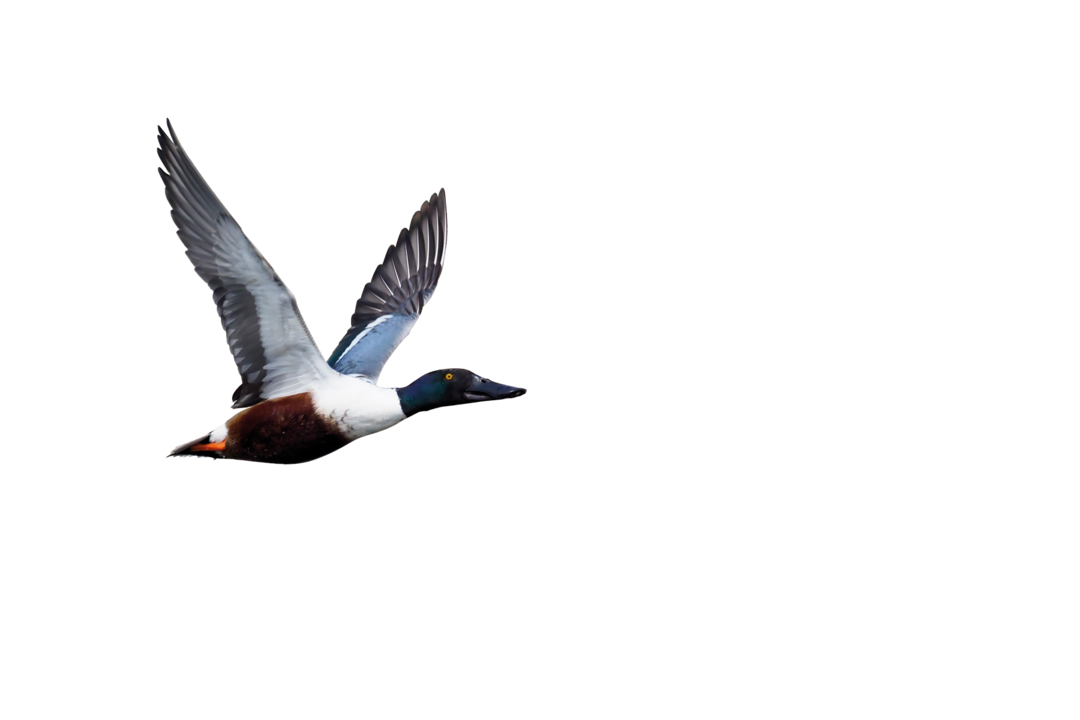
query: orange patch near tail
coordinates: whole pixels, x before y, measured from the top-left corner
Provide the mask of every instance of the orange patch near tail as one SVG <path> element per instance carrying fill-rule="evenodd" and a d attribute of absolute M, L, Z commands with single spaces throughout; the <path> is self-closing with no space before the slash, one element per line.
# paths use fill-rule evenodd
<path fill-rule="evenodd" d="M 189 449 L 192 452 L 220 452 L 225 450 L 225 442 L 224 440 L 220 442 L 195 445 Z"/>

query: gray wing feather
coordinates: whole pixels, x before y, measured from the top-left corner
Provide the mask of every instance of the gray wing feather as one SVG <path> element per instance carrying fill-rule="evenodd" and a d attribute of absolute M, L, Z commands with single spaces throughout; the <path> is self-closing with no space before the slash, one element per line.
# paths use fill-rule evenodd
<path fill-rule="evenodd" d="M 242 381 L 233 396 L 235 408 L 247 407 L 264 400 L 302 392 L 334 373 L 322 358 L 302 318 L 294 297 L 270 265 L 249 240 L 203 179 L 182 148 L 171 126 L 168 122 L 169 136 L 159 127 L 159 155 L 165 170 L 159 168 L 178 234 L 197 273 L 210 286 L 228 342 Z"/>
<path fill-rule="evenodd" d="M 396 244 L 389 247 L 383 262 L 378 266 L 358 301 L 351 322 L 351 326 L 328 361 L 331 367 L 344 374 L 363 376 L 376 382 L 389 356 L 409 333 L 434 291 L 442 271 L 446 248 L 447 224 L 445 190 L 440 190 L 415 213 L 408 229 L 402 229 Z"/>

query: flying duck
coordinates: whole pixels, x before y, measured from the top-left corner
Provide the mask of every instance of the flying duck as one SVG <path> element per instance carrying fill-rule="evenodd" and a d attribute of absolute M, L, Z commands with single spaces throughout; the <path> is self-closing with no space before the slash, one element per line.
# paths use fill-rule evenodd
<path fill-rule="evenodd" d="M 386 361 L 410 331 L 433 294 L 443 268 L 447 238 L 446 198 L 443 189 L 423 203 L 386 254 L 357 302 L 350 327 L 328 360 L 324 360 L 308 331 L 292 293 L 243 232 L 195 168 L 167 120 L 168 135 L 159 127 L 159 156 L 165 169 L 159 168 L 179 236 L 198 275 L 210 286 L 241 380 L 231 406 L 242 410 L 209 434 L 174 449 L 169 456 L 196 456 L 273 463 L 302 463 L 322 457 L 363 436 L 382 431 L 415 414 L 445 406 L 518 397 L 527 390 L 496 383 L 466 369 L 448 368 L 429 372 L 402 389 L 376 385 Z"/>

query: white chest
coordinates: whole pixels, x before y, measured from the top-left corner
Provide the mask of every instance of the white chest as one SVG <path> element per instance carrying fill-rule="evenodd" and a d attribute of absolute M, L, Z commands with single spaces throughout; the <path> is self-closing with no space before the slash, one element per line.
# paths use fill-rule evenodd
<path fill-rule="evenodd" d="M 368 381 L 342 375 L 338 375 L 312 391 L 312 399 L 318 413 L 335 424 L 351 440 L 389 428 L 405 418 L 396 390 L 389 388 L 381 388 Z"/>

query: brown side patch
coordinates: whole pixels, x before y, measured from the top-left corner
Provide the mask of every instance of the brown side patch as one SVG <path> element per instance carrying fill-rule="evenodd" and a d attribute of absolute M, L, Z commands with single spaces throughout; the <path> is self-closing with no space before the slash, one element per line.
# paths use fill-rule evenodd
<path fill-rule="evenodd" d="M 262 402 L 237 414 L 227 422 L 228 434 L 224 451 L 225 458 L 261 462 L 288 464 L 305 462 L 324 456 L 346 445 L 349 441 L 334 425 L 323 418 L 316 412 L 309 392 Z"/>

